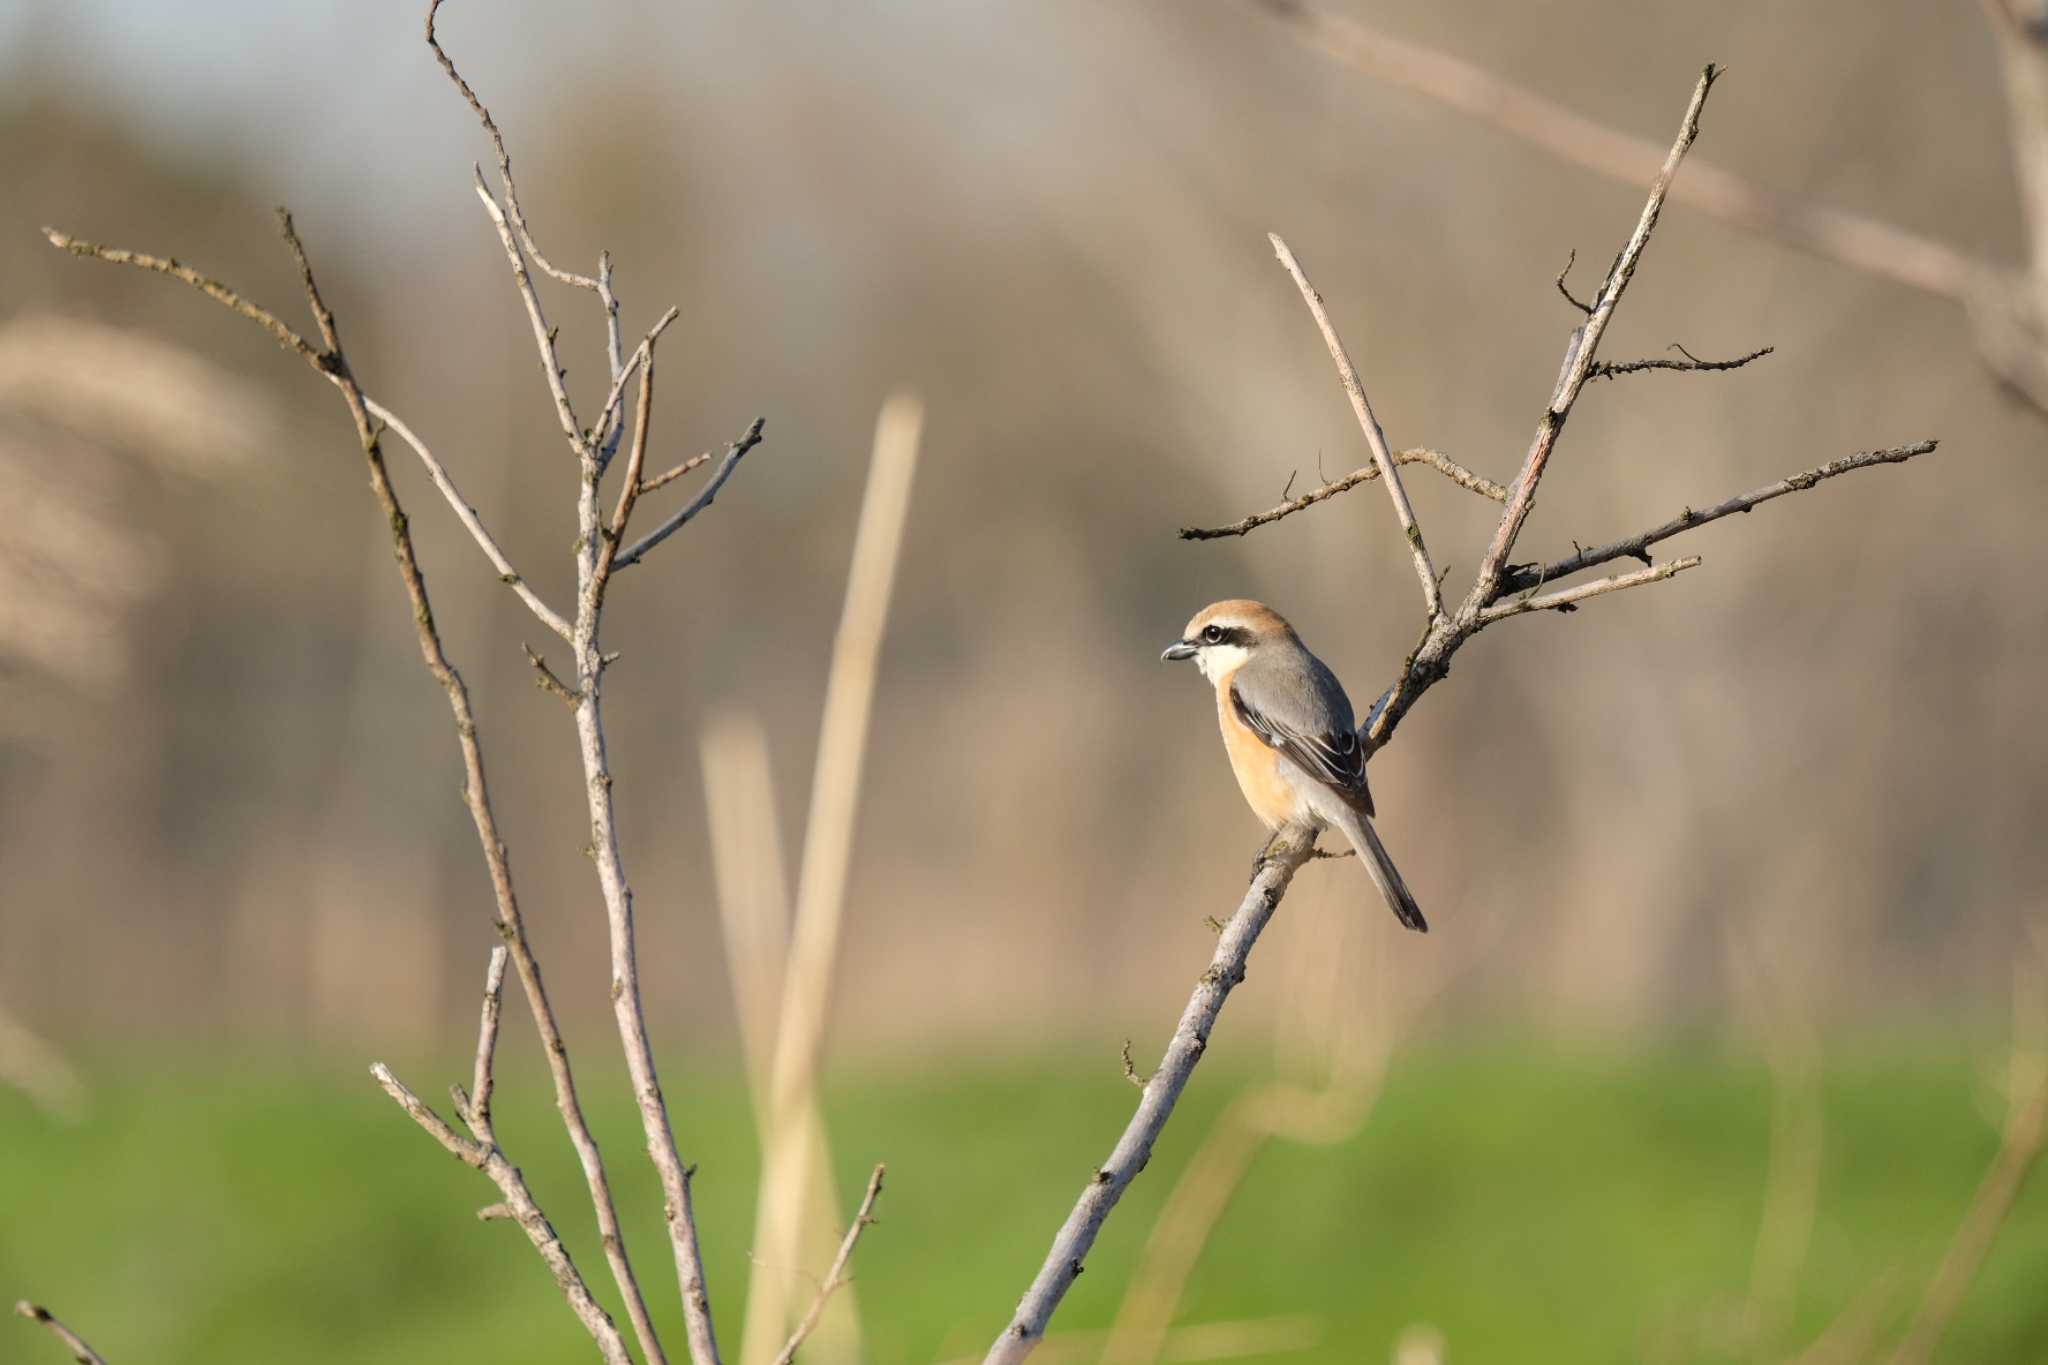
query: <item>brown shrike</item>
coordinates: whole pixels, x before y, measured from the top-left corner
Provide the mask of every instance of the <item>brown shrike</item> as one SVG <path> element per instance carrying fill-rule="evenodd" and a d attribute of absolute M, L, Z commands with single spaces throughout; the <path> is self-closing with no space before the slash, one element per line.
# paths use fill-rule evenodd
<path fill-rule="evenodd" d="M 1328 667 L 1305 647 L 1289 623 L 1268 607 L 1245 599 L 1210 604 L 1191 619 L 1182 638 L 1163 651 L 1162 660 L 1193 659 L 1215 689 L 1222 736 L 1235 776 L 1252 811 L 1277 836 L 1283 832 L 1316 833 L 1329 828 L 1341 829 L 1402 926 L 1426 933 L 1425 919 L 1370 823 L 1374 808 L 1365 777 L 1365 757 L 1346 692 Z"/>

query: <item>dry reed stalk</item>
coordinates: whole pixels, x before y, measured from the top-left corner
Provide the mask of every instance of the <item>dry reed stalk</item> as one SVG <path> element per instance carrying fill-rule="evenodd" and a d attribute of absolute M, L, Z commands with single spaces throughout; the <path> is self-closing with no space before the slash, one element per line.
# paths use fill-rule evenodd
<path fill-rule="evenodd" d="M 882 407 L 828 681 L 770 1077 L 765 1161 L 753 1245 L 758 1264 L 787 1267 L 799 1253 L 815 1135 L 821 1131 L 816 1094 L 817 1065 L 844 911 L 845 889 L 877 669 L 920 442 L 923 406 L 912 396 L 896 395 Z M 779 1335 L 788 1322 L 788 1299 L 756 1309 L 758 1295 L 749 1295 L 748 1335 L 758 1340 Z"/>

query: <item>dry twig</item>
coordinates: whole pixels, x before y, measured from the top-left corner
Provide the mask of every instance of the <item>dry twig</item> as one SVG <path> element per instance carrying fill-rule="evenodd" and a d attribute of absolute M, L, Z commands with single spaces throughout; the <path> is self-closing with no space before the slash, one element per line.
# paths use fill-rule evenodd
<path fill-rule="evenodd" d="M 15 1311 L 17 1315 L 45 1326 L 71 1354 L 77 1365 L 106 1365 L 104 1359 L 80 1337 L 42 1306 L 26 1300 L 16 1302 Z"/>
<path fill-rule="evenodd" d="M 1223 526 L 1207 528 L 1183 527 L 1178 536 L 1185 540 L 1203 540 L 1243 535 L 1254 529 L 1282 519 L 1381 476 L 1378 464 L 1366 466 L 1261 513 L 1254 514 Z M 1392 458 L 1396 465 L 1427 463 L 1461 487 L 1497 502 L 1506 503 L 1506 489 L 1457 463 L 1439 451 L 1420 448 L 1409 448 L 1395 453 Z"/>
<path fill-rule="evenodd" d="M 1636 558 L 1649 565 L 1648 549 L 1683 532 L 1737 513 L 1746 513 L 1758 505 L 1795 492 L 1803 492 L 1828 479 L 1876 465 L 1902 463 L 1937 450 L 1939 442 L 1929 439 L 1906 445 L 1853 454 L 1768 484 L 1704 509 L 1688 508 L 1659 526 L 1608 544 L 1576 550 L 1573 554 L 1542 565 L 1509 566 L 1501 577 L 1501 592 L 1515 592 L 1562 579 L 1583 570 L 1624 558 Z"/>
<path fill-rule="evenodd" d="M 745 450 L 740 446 L 691 507 L 625 556 L 614 557 L 630 516 L 646 451 L 654 344 L 675 313 L 658 322 L 633 356 L 643 378 L 631 478 L 607 524 L 598 513 L 597 483 L 625 427 L 615 403 L 628 378 L 607 256 L 593 278 L 556 270 L 540 253 L 521 213 L 504 143 L 489 115 L 437 43 L 432 26 L 440 0 L 428 12 L 427 39 L 450 78 L 480 116 L 497 149 L 508 213 L 477 174 L 476 191 L 497 228 L 529 316 L 560 423 L 580 464 L 577 612 L 570 624 L 532 593 L 423 442 L 397 418 L 365 395 L 353 376 L 302 246 L 286 215 L 280 220 L 322 337 L 318 346 L 228 287 L 174 261 L 88 244 L 48 230 L 52 243 L 78 254 L 171 275 L 259 325 L 340 388 L 370 467 L 372 488 L 392 529 L 394 550 L 409 598 L 424 662 L 449 699 L 465 766 L 465 793 L 491 875 L 501 933 L 517 968 L 554 1078 L 557 1103 L 583 1166 L 606 1253 L 648 1365 L 666 1364 L 632 1270 L 601 1158 L 582 1114 L 566 1051 L 526 935 L 491 805 L 468 691 L 443 650 L 405 516 L 385 470 L 380 437 L 387 426 L 408 441 L 491 563 L 544 623 L 570 640 L 576 663 L 576 687 L 564 684 L 529 650 L 543 683 L 574 706 L 584 762 L 592 835 L 611 933 L 614 987 L 620 1033 L 651 1154 L 663 1183 L 692 1356 L 698 1365 L 715 1365 L 717 1358 L 684 1166 L 677 1153 L 646 1036 L 634 956 L 631 903 L 614 832 L 599 699 L 599 678 L 608 659 L 597 643 L 606 577 L 621 562 L 631 562 L 705 506 Z M 490 1141 L 487 1103 L 462 1107 L 479 1134 L 474 1142 L 455 1133 L 386 1072 L 379 1072 L 388 1092 L 451 1152 L 491 1175 L 608 1359 L 629 1358 L 607 1313 L 591 1298 L 516 1174 Z M 529 256 L 554 278 L 595 291 L 604 309 L 614 401 L 591 433 L 578 429 L 549 327 L 524 262 Z M 742 447 L 759 440 L 758 420 Z"/>
<path fill-rule="evenodd" d="M 1362 384 L 1348 357 L 1320 296 L 1310 283 L 1292 250 L 1278 234 L 1267 234 L 1277 258 L 1295 282 L 1322 335 L 1371 452 L 1409 546 L 1423 593 L 1427 616 L 1434 621 L 1443 610 L 1439 580 L 1383 432 L 1371 408 Z"/>
<path fill-rule="evenodd" d="M 1698 134 L 1699 116 L 1719 71 L 1710 65 L 1697 82 L 1675 139 L 1660 165 L 1634 229 L 1593 299 L 1586 320 L 1568 340 L 1561 372 L 1467 597 L 1454 609 L 1435 611 L 1423 639 L 1360 729 L 1368 754 L 1386 743 L 1401 719 L 1423 693 L 1446 674 L 1455 651 L 1493 620 L 1534 611 L 1570 606 L 1588 597 L 1669 577 L 1697 561 L 1685 560 L 1517 601 L 1503 601 L 1510 580 L 1508 558 L 1521 534 L 1559 434 L 1597 361 L 1598 345 L 1646 249 L 1681 163 Z M 1052 1315 L 1079 1273 L 1105 1218 L 1148 1157 L 1200 1055 L 1226 998 L 1243 976 L 1246 959 L 1298 868 L 1311 856 L 1311 840 L 1283 840 L 1257 874 L 1240 906 L 1219 935 L 1215 955 L 1191 998 L 1166 1054 L 1108 1160 L 1081 1194 L 1018 1308 L 985 1357 L 989 1365 L 1005 1365 L 1025 1359 L 1043 1336 Z M 1369 409 L 1319 306 L 1297 270 L 1297 280 L 1315 310 L 1364 426 L 1373 435 Z M 1393 462 L 1377 457 L 1384 478 Z"/>
<path fill-rule="evenodd" d="M 1776 347 L 1766 346 L 1741 356 L 1722 361 L 1707 361 L 1694 356 L 1681 345 L 1673 343 L 1670 349 L 1680 351 L 1680 358 L 1648 358 L 1623 362 L 1601 362 L 1593 366 L 1589 375 L 1592 380 L 1612 378 L 1649 371 L 1700 372 L 1725 372 L 1742 368 L 1755 361 L 1774 353 Z"/>
<path fill-rule="evenodd" d="M 873 1216 L 873 1208 L 881 1192 L 886 1168 L 880 1163 L 873 1170 L 863 1198 L 832 1263 L 811 1304 L 776 1358 L 774 1365 L 792 1365 L 799 1348 L 815 1329 L 831 1296 L 850 1282 L 848 1267 L 863 1231 L 877 1221 Z"/>

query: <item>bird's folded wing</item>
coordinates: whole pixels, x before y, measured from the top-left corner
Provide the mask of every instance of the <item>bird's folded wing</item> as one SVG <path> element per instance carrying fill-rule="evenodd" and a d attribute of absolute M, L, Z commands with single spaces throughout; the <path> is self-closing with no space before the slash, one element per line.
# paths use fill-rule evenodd
<path fill-rule="evenodd" d="M 1369 816 L 1373 810 L 1366 782 L 1364 752 L 1355 732 L 1348 728 L 1305 727 L 1249 703 L 1243 691 L 1233 683 L 1230 694 L 1235 715 L 1263 741 L 1291 759 L 1310 776 L 1353 797 Z"/>

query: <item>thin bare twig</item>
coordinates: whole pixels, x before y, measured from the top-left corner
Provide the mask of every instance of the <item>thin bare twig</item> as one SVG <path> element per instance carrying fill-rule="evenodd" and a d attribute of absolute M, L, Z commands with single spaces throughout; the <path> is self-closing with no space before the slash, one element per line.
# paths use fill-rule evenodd
<path fill-rule="evenodd" d="M 1523 613 L 1547 610 L 1570 610 L 1580 601 L 1612 592 L 1665 580 L 1702 563 L 1698 556 L 1691 556 L 1626 574 L 1604 578 L 1546 594 L 1521 597 L 1482 610 L 1477 619 L 1482 626 Z"/>
<path fill-rule="evenodd" d="M 1937 450 L 1939 442 L 1931 438 L 1908 445 L 1855 453 L 1763 486 L 1704 509 L 1687 509 L 1659 526 L 1608 544 L 1579 550 L 1573 554 L 1542 565 L 1509 565 L 1499 581 L 1502 593 L 1522 591 L 1542 583 L 1558 581 L 1580 571 L 1622 558 L 1635 558 L 1649 563 L 1648 549 L 1683 532 L 1752 508 L 1787 494 L 1809 490 L 1821 482 L 1854 471 L 1879 465 L 1901 463 Z"/>
<path fill-rule="evenodd" d="M 591 1332 L 609 1365 L 632 1365 L 632 1358 L 614 1322 L 591 1295 L 567 1249 L 533 1197 L 519 1169 L 511 1164 L 494 1142 L 466 1138 L 449 1125 L 380 1062 L 370 1068 L 373 1077 L 408 1116 L 455 1158 L 484 1173 L 500 1190 L 511 1216 L 518 1222 L 552 1274 L 574 1312 Z"/>
<path fill-rule="evenodd" d="M 617 555 L 611 566 L 616 571 L 640 562 L 646 554 L 711 505 L 744 456 L 760 442 L 765 419 L 757 417 L 737 441 L 729 446 L 721 463 L 690 503 L 660 523 L 657 528 Z"/>
<path fill-rule="evenodd" d="M 522 648 L 531 666 L 536 672 L 536 685 L 566 704 L 573 706 L 580 700 L 580 694 L 562 681 L 543 656 L 522 642 Z"/>
<path fill-rule="evenodd" d="M 488 963 L 471 1089 L 461 1115 L 482 1141 L 492 1132 L 491 1103 L 494 1087 L 494 1059 L 502 1012 L 503 983 L 510 953 L 504 945 L 493 947 Z"/>
<path fill-rule="evenodd" d="M 498 233 L 512 270 L 515 283 L 528 315 L 542 367 L 563 433 L 577 457 L 594 459 L 598 442 L 580 429 L 565 383 L 565 372 L 559 358 L 556 330 L 549 325 L 527 267 L 522 245 L 504 211 L 484 179 L 480 168 L 474 168 L 474 189 Z"/>
<path fill-rule="evenodd" d="M 1766 346 L 1736 358 L 1720 361 L 1701 360 L 1674 342 L 1671 348 L 1681 353 L 1681 359 L 1649 358 L 1623 362 L 1599 362 L 1593 366 L 1588 376 L 1589 380 L 1608 379 L 1648 371 L 1703 372 L 1720 372 L 1736 370 L 1773 353 L 1776 347 Z"/>
<path fill-rule="evenodd" d="M 1326 311 L 1321 296 L 1310 283 L 1292 250 L 1278 234 L 1267 234 L 1279 261 L 1292 277 L 1319 328 L 1364 435 L 1412 554 L 1425 601 L 1427 617 L 1435 620 L 1443 611 L 1439 580 L 1383 432 L 1373 412 L 1361 382 Z"/>
<path fill-rule="evenodd" d="M 613 383 L 599 418 L 598 429 L 609 433 L 600 464 L 607 463 L 611 445 L 622 431 L 623 399 L 626 386 L 639 366 L 651 358 L 653 350 L 664 332 L 679 316 L 679 309 L 672 306 L 654 324 L 631 355 L 616 364 Z"/>
<path fill-rule="evenodd" d="M 83 241 L 47 226 L 41 230 L 52 245 L 76 255 L 164 274 L 189 284 L 265 330 L 284 348 L 292 351 L 337 383 L 341 382 L 328 367 L 328 357 L 270 311 L 244 298 L 230 287 L 174 260 Z M 530 588 L 483 525 L 473 506 L 464 499 L 445 469 L 413 431 L 391 411 L 365 394 L 362 401 L 373 417 L 397 433 L 413 448 L 448 503 L 507 584 L 512 586 L 536 617 L 566 638 L 568 623 Z"/>
<path fill-rule="evenodd" d="M 875 1222 L 872 1212 L 883 1186 L 885 1165 L 877 1164 L 867 1185 L 864 1197 L 843 1239 L 833 1262 L 813 1301 L 775 1360 L 775 1365 L 792 1365 L 799 1348 L 815 1329 L 831 1296 L 851 1280 L 847 1268 L 863 1231 Z"/>
<path fill-rule="evenodd" d="M 371 416 L 399 435 L 414 451 L 460 521 L 499 573 L 500 581 L 510 586 L 536 618 L 564 639 L 569 637 L 570 623 L 540 597 L 511 563 L 481 520 L 474 506 L 463 497 L 445 468 L 426 445 L 399 416 L 365 394 L 363 402 Z"/>
<path fill-rule="evenodd" d="M 1710 64 L 1697 82 L 1678 134 L 1657 175 L 1635 229 L 1595 296 L 1593 310 L 1567 350 L 1566 364 L 1557 391 L 1541 420 L 1495 535 L 1481 561 L 1473 594 L 1490 594 L 1534 504 L 1535 495 L 1560 432 L 1592 368 L 1601 339 L 1647 247 L 1678 169 L 1698 135 L 1700 114 L 1720 70 Z"/>
<path fill-rule="evenodd" d="M 1380 477 L 1379 465 L 1373 464 L 1361 468 L 1268 510 L 1223 526 L 1207 528 L 1182 527 L 1178 536 L 1184 540 L 1204 540 L 1243 535 L 1254 529 L 1282 519 Z M 1426 463 L 1459 486 L 1503 504 L 1508 496 L 1506 489 L 1459 464 L 1439 451 L 1423 448 L 1408 448 L 1393 454 L 1395 465 Z"/>
<path fill-rule="evenodd" d="M 53 244 L 83 256 L 167 274 L 186 282 L 259 326 L 338 387 L 348 407 L 371 475 L 372 491 L 392 533 L 395 559 L 408 597 L 423 663 L 448 698 L 464 766 L 464 793 L 491 878 L 499 931 L 510 949 L 554 1080 L 557 1103 L 583 1168 L 609 1261 L 650 1365 L 662 1361 L 646 1312 L 630 1267 L 600 1151 L 584 1117 L 560 1029 L 527 936 L 505 846 L 495 821 L 476 722 L 466 685 L 444 651 L 412 540 L 409 521 L 390 481 L 382 454 L 381 432 L 345 359 L 331 313 L 322 300 L 304 249 L 286 213 L 280 212 L 280 224 L 323 338 L 324 349 L 312 345 L 276 317 L 220 283 L 160 258 L 81 243 L 55 231 L 46 232 Z M 585 1317 L 579 1307 L 578 1314 L 599 1341 L 610 1317 Z"/>
<path fill-rule="evenodd" d="M 1390 688 L 1372 708 L 1360 730 L 1361 743 L 1368 755 L 1384 745 L 1417 698 L 1447 674 L 1451 657 L 1462 644 L 1487 623 L 1483 615 L 1501 600 L 1507 553 L 1511 551 L 1533 507 L 1536 491 L 1555 443 L 1593 365 L 1600 340 L 1656 226 L 1679 165 L 1698 135 L 1700 115 L 1718 71 L 1709 65 L 1695 85 L 1677 135 L 1656 176 L 1635 227 L 1596 294 L 1586 322 L 1570 334 L 1553 396 L 1545 409 L 1495 533 L 1476 570 L 1473 586 L 1455 612 L 1434 619 Z"/>
<path fill-rule="evenodd" d="M 709 462 L 713 455 L 707 451 L 692 457 L 651 479 L 644 480 L 640 487 L 640 494 L 644 496 L 660 489 Z"/>
<path fill-rule="evenodd" d="M 1569 253 L 1567 262 L 1555 278 L 1555 287 L 1564 300 L 1582 314 L 1589 315 L 1593 312 L 1592 305 L 1586 304 L 1571 293 L 1566 281 L 1576 261 L 1576 253 L 1574 249 Z"/>
<path fill-rule="evenodd" d="M 15 1314 L 46 1327 L 71 1354 L 77 1365 L 106 1365 L 105 1360 L 79 1336 L 42 1306 L 22 1299 L 15 1304 Z"/>
<path fill-rule="evenodd" d="M 608 286 L 607 271 L 602 265 L 599 279 L 557 268 L 543 254 L 529 229 L 519 202 L 506 143 L 492 116 L 439 44 L 436 31 L 436 20 L 442 0 L 430 0 L 425 21 L 425 39 L 442 69 L 477 115 L 494 146 L 510 218 L 526 251 L 543 270 L 557 281 L 597 292 L 606 301 L 608 310 L 615 315 L 615 305 L 605 298 Z"/>
<path fill-rule="evenodd" d="M 613 1012 L 649 1157 L 659 1178 L 690 1353 L 695 1365 L 718 1365 L 720 1358 L 695 1219 L 690 1167 L 682 1159 L 662 1090 L 647 1026 L 639 976 L 633 898 L 619 840 L 602 711 L 602 679 L 611 658 L 600 646 L 600 629 L 607 584 L 614 569 L 626 559 L 616 553 L 636 499 L 651 413 L 654 341 L 659 325 L 640 349 L 641 388 L 632 467 L 609 524 L 599 508 L 606 444 L 600 437 L 573 438 L 579 453 L 577 572 L 577 607 L 571 642 L 575 668 L 573 712 L 584 779 L 590 850 L 596 867 L 608 931 Z M 536 320 L 530 280 L 518 271 L 520 287 Z M 545 363 L 552 365 L 551 337 L 541 344 Z M 499 220 L 509 252 L 517 250 Z"/>

